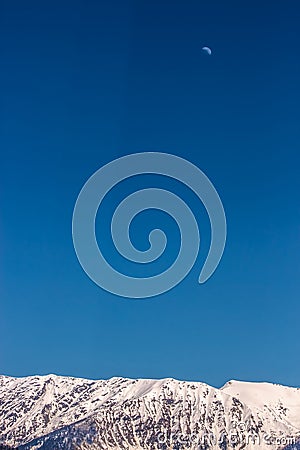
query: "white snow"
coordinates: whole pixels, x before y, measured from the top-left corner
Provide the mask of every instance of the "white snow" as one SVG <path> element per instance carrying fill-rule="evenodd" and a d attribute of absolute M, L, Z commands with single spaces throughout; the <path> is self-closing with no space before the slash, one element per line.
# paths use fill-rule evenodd
<path fill-rule="evenodd" d="M 141 430 L 153 433 L 163 424 L 163 429 L 169 426 L 169 432 L 177 437 L 179 432 L 188 434 L 206 432 L 219 436 L 225 431 L 228 435 L 234 426 L 244 426 L 249 430 L 254 430 L 276 436 L 300 437 L 300 389 L 265 383 L 254 383 L 231 381 L 218 390 L 204 383 L 179 381 L 170 378 L 158 380 L 144 379 L 135 380 L 115 377 L 108 380 L 90 380 L 49 375 L 18 378 L 0 376 L 0 440 L 10 445 L 18 445 L 23 444 L 72 424 L 88 427 L 92 424 L 98 431 L 99 444 L 97 448 L 102 448 L 100 443 L 119 438 L 124 440 L 129 449 L 127 439 L 139 442 Z M 260 450 L 281 448 L 277 445 L 259 445 Z M 250 450 L 258 447 L 248 444 L 245 450 Z M 139 444 L 141 449 L 149 448 L 144 444 Z"/>

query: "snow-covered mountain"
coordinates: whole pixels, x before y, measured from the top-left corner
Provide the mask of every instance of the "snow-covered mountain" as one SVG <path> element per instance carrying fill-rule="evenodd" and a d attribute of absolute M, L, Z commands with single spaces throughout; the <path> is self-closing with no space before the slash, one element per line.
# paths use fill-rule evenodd
<path fill-rule="evenodd" d="M 0 376 L 0 443 L 21 450 L 55 450 L 164 449 L 206 449 L 237 450 L 299 448 L 300 437 L 300 389 L 265 383 L 250 383 L 231 381 L 219 390 L 201 382 L 188 382 L 171 379 L 156 380 L 115 378 L 97 381 L 49 375 L 18 378 Z"/>

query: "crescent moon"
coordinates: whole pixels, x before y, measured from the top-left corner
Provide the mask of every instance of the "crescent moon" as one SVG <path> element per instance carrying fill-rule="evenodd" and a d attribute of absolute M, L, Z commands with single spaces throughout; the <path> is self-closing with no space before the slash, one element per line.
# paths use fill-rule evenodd
<path fill-rule="evenodd" d="M 212 50 L 208 47 L 202 47 L 202 50 L 208 54 L 209 55 L 213 54 L 212 53 Z"/>

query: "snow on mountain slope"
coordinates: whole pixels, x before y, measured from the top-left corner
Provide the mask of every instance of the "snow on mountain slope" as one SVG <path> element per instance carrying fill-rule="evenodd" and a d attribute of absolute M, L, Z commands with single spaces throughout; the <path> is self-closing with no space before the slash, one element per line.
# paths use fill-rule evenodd
<path fill-rule="evenodd" d="M 299 390 L 270 384 L 228 382 L 221 390 L 211 387 L 203 383 L 178 381 L 173 379 L 153 380 L 135 380 L 120 378 L 98 381 L 55 376 L 55 375 L 20 378 L 0 377 L 0 443 L 24 450 L 59 450 L 158 449 L 204 448 L 223 449 L 279 449 L 300 439 L 299 411 L 300 401 Z"/>
<path fill-rule="evenodd" d="M 263 411 L 268 411 L 280 419 L 290 424 L 300 430 L 300 388 L 294 388 L 268 383 L 256 383 L 233 381 L 229 381 L 222 389 L 222 391 L 230 395 L 238 398 L 243 402 L 250 406 L 254 406 Z"/>

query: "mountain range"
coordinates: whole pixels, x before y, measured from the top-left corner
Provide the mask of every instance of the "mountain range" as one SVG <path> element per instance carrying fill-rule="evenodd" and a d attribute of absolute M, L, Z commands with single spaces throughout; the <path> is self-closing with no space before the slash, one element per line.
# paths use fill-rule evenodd
<path fill-rule="evenodd" d="M 90 380 L 52 375 L 17 378 L 0 376 L 0 449 L 37 450 L 118 450 L 193 449 L 202 450 L 215 449 L 224 450 L 283 449 L 287 450 L 300 449 L 300 389 L 268 383 L 255 383 L 235 381 L 229 381 L 221 388 L 215 388 L 200 382 L 181 381 L 169 378 L 160 380 L 146 379 L 130 379 L 117 377 L 106 380 Z"/>

